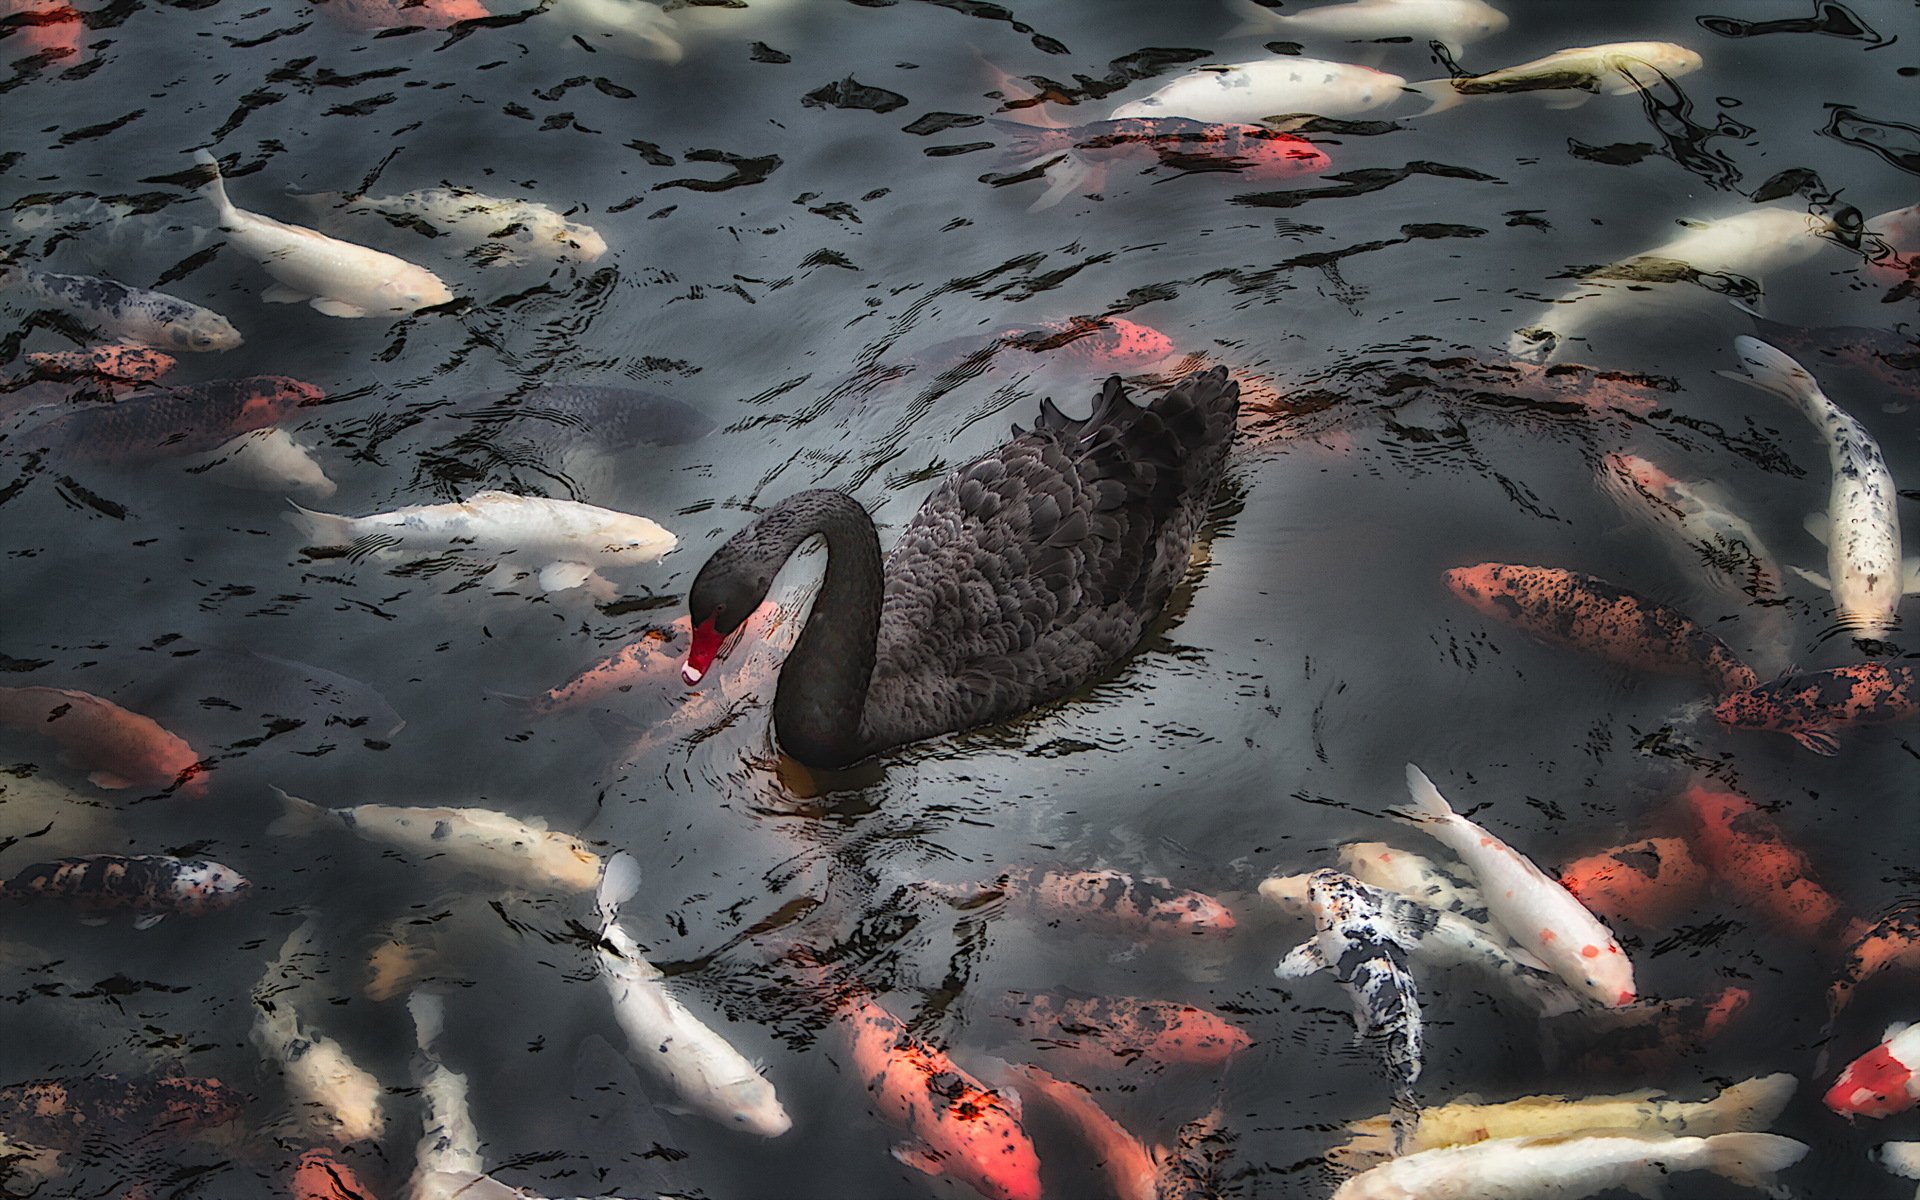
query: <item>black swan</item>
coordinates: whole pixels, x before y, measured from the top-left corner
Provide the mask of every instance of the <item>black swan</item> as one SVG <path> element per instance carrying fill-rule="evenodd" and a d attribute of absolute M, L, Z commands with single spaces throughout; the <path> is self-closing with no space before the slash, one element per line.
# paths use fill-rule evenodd
<path fill-rule="evenodd" d="M 1143 409 L 1130 402 L 1118 376 L 1108 379 L 1086 420 L 1071 420 L 1045 399 L 1035 427 L 950 475 L 924 502 L 883 564 L 875 525 L 854 498 L 837 490 L 802 491 L 779 502 L 721 546 L 696 576 L 688 598 L 694 631 L 683 675 L 689 685 L 700 681 L 724 642 L 759 605 L 784 562 L 809 537 L 824 534 L 829 552 L 824 581 L 799 640 L 782 667 L 771 714 L 776 738 L 787 756 L 809 767 L 844 767 L 895 746 L 1003 720 L 1073 692 L 1132 651 L 1181 578 L 1235 430 L 1240 388 L 1218 367 L 1191 375 Z"/>

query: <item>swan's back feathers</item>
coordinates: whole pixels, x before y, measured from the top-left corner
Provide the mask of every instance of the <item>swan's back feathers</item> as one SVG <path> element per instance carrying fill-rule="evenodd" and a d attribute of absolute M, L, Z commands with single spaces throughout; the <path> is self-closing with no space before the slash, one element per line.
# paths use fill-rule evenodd
<path fill-rule="evenodd" d="M 888 557 L 874 678 L 862 717 L 862 739 L 876 749 L 1004 719 L 1066 695 L 1113 665 L 1136 646 L 1187 568 L 1191 546 L 1212 495 L 1238 416 L 1238 387 L 1218 368 L 1192 375 L 1146 407 L 1131 403 L 1118 377 L 1108 380 L 1085 419 L 1070 418 L 1045 400 L 1034 428 L 950 476 L 931 494 Z"/>

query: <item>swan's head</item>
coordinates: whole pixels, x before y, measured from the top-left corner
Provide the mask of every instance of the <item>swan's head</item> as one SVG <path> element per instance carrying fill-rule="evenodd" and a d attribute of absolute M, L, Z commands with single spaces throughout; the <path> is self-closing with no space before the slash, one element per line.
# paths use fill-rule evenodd
<path fill-rule="evenodd" d="M 707 562 L 696 578 L 689 593 L 688 604 L 691 626 L 691 642 L 681 674 L 689 687 L 700 682 L 729 638 L 736 633 L 765 597 L 772 580 L 771 573 L 756 568 L 739 549 L 742 535 L 736 535 Z"/>

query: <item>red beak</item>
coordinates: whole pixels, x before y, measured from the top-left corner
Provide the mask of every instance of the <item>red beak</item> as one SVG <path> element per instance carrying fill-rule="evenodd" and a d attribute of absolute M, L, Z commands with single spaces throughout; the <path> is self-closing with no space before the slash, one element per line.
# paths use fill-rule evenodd
<path fill-rule="evenodd" d="M 709 669 L 725 638 L 715 629 L 713 619 L 709 618 L 693 629 L 689 651 L 681 672 L 684 681 L 690 686 L 699 683 Z"/>

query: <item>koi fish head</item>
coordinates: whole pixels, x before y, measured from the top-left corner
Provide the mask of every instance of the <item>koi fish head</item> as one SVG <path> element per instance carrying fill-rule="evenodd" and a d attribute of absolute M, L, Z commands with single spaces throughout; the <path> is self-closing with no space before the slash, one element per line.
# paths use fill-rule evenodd
<path fill-rule="evenodd" d="M 1633 1004 L 1638 995 L 1631 962 L 1615 938 L 1609 937 L 1602 943 L 1583 945 L 1579 951 L 1585 972 L 1583 978 L 1584 990 L 1607 1007 L 1620 1008 Z"/>
<path fill-rule="evenodd" d="M 1168 336 L 1146 325 L 1116 317 L 1104 317 L 1096 319 L 1080 318 L 1017 328 L 1002 336 L 1009 347 L 1037 353 L 1055 353 L 1093 368 L 1112 370 L 1142 368 L 1163 361 L 1175 353 L 1176 347 Z"/>
<path fill-rule="evenodd" d="M 1443 577 L 1448 588 L 1457 596 L 1482 614 L 1504 620 L 1514 620 L 1521 607 L 1519 599 L 1529 593 L 1527 568 L 1494 563 L 1483 563 L 1473 566 L 1453 568 L 1446 571 Z"/>
<path fill-rule="evenodd" d="M 378 284 L 373 293 L 385 304 L 387 311 L 400 312 L 412 312 L 450 302 L 455 297 L 446 284 L 430 271 L 410 264 L 403 269 L 398 269 Z"/>
<path fill-rule="evenodd" d="M 721 1104 L 728 1112 L 734 1128 L 765 1138 L 779 1137 L 791 1129 L 793 1121 L 777 1098 L 773 1085 L 763 1077 L 756 1075 L 724 1086 L 721 1090 Z"/>
<path fill-rule="evenodd" d="M 1897 1057 L 1891 1043 L 1883 1043 L 1847 1066 L 1823 1099 L 1829 1109 L 1842 1115 L 1881 1118 L 1913 1107 L 1917 1100 L 1909 1089 L 1913 1079 L 1913 1069 Z"/>
<path fill-rule="evenodd" d="M 236 871 L 216 862 L 195 859 L 182 862 L 174 881 L 174 889 L 183 911 L 194 913 L 210 912 L 228 907 L 237 902 L 251 887 L 250 882 Z"/>
<path fill-rule="evenodd" d="M 168 338 L 171 348 L 190 352 L 217 352 L 235 348 L 243 344 L 243 337 L 225 317 L 207 310 L 201 310 L 188 320 L 174 324 L 168 329 Z"/>
<path fill-rule="evenodd" d="M 592 227 L 566 221 L 551 237 L 566 250 L 561 256 L 583 262 L 596 261 L 606 253 L 608 247 L 603 237 Z"/>

